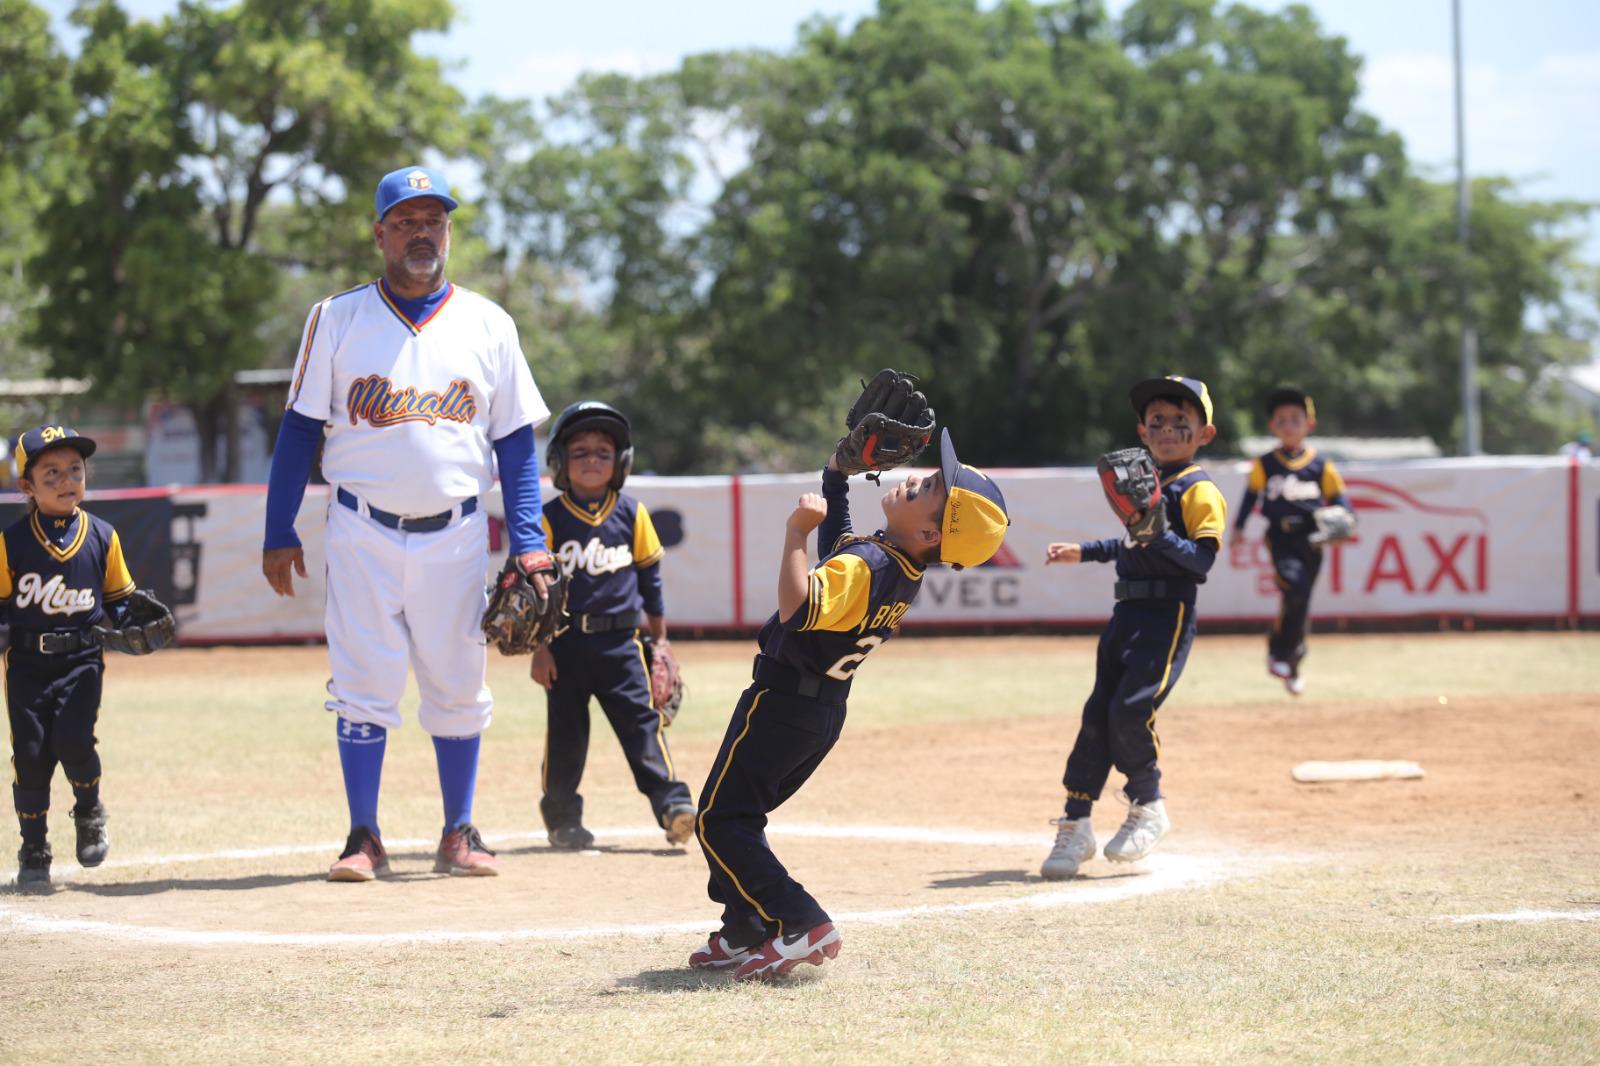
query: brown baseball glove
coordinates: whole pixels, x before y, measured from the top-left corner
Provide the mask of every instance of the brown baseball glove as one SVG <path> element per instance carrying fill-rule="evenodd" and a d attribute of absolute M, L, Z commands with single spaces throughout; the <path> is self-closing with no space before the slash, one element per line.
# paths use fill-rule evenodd
<path fill-rule="evenodd" d="M 846 416 L 847 435 L 838 442 L 835 457 L 838 469 L 847 475 L 866 472 L 869 479 L 876 480 L 879 472 L 910 463 L 929 444 L 935 425 L 935 414 L 923 393 L 917 390 L 915 377 L 890 369 L 882 369 L 868 382 L 863 382 L 863 390 Z"/>
<path fill-rule="evenodd" d="M 568 582 L 548 553 L 541 551 L 510 557 L 489 593 L 489 602 L 481 624 L 485 637 L 505 655 L 528 654 L 549 643 L 565 628 Z M 537 574 L 545 574 L 546 582 L 542 590 L 530 577 Z"/>
<path fill-rule="evenodd" d="M 1097 471 L 1108 503 L 1127 528 L 1129 539 L 1141 546 L 1147 546 L 1167 530 L 1166 510 L 1161 496 L 1158 470 L 1150 453 L 1142 447 L 1117 450 L 1101 456 L 1097 462 Z"/>
<path fill-rule="evenodd" d="M 661 713 L 664 725 L 670 725 L 680 710 L 686 691 L 675 655 L 669 640 L 658 641 L 646 634 L 640 638 L 644 648 L 651 689 L 652 704 Z"/>

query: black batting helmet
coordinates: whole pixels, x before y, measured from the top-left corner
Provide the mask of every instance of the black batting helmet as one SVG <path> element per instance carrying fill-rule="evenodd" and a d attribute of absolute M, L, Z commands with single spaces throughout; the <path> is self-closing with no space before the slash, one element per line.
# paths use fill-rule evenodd
<path fill-rule="evenodd" d="M 557 417 L 550 430 L 547 459 L 555 487 L 562 492 L 571 488 L 566 465 L 566 448 L 568 439 L 580 430 L 596 430 L 611 436 L 617 448 L 616 463 L 608 486 L 615 491 L 621 489 L 631 470 L 633 451 L 630 422 L 619 410 L 601 401 L 587 400 L 568 405 Z"/>

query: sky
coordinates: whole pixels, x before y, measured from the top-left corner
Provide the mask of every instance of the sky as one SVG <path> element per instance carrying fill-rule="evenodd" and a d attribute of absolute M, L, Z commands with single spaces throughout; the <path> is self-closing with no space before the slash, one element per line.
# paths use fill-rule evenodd
<path fill-rule="evenodd" d="M 877 0 L 595 0 L 582 4 L 541 0 L 456 0 L 458 16 L 449 34 L 418 37 L 418 49 L 451 62 L 451 80 L 469 95 L 541 97 L 562 90 L 584 70 L 613 70 L 636 74 L 672 69 L 687 54 L 733 48 L 790 49 L 801 22 L 818 15 L 849 25 L 876 10 Z M 1469 175 L 1505 175 L 1517 179 L 1531 198 L 1600 200 L 1600 3 L 1595 0 L 1461 0 L 1465 70 L 1466 156 Z M 1308 5 L 1326 30 L 1344 37 L 1364 60 L 1361 104 L 1404 137 L 1411 160 L 1436 179 L 1453 179 L 1455 162 L 1452 73 L 1451 0 L 1309 0 Z M 122 0 L 124 8 L 147 18 L 171 12 L 177 0 Z M 64 34 L 72 0 L 43 0 Z M 1285 6 L 1272 0 L 1256 0 L 1252 6 L 1275 10 Z M 1129 0 L 1109 0 L 1114 13 L 1126 7 Z"/>

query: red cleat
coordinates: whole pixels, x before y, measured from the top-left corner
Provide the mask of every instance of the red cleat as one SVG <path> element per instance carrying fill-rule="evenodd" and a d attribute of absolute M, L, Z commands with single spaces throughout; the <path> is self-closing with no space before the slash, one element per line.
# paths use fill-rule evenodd
<path fill-rule="evenodd" d="M 330 868 L 328 880 L 336 882 L 365 882 L 391 873 L 386 851 L 379 838 L 366 827 L 358 827 L 349 834 L 346 846 L 340 857 Z"/>
<path fill-rule="evenodd" d="M 734 947 L 718 932 L 713 932 L 705 945 L 690 954 L 688 964 L 691 968 L 718 970 L 730 969 L 741 965 L 750 958 L 754 948 L 746 947 L 742 948 Z"/>
<path fill-rule="evenodd" d="M 842 937 L 830 921 L 791 936 L 774 937 L 766 941 L 743 962 L 734 973 L 734 979 L 739 981 L 772 979 L 785 975 L 802 962 L 820 966 L 827 960 L 836 957 L 842 944 Z"/>
<path fill-rule="evenodd" d="M 469 823 L 446 832 L 441 840 L 436 856 L 434 871 L 459 876 L 498 876 L 498 862 L 494 852 L 486 847 L 477 829 Z"/>

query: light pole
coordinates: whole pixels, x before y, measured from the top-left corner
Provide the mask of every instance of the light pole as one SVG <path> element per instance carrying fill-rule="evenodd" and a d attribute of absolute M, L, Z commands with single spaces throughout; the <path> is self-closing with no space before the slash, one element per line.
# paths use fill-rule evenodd
<path fill-rule="evenodd" d="M 1466 263 L 1470 255 L 1469 190 L 1466 172 L 1463 91 L 1463 74 L 1460 0 L 1451 0 L 1454 55 L 1454 100 L 1457 176 L 1457 228 L 1464 264 L 1460 294 L 1461 346 L 1460 359 L 1461 395 L 1463 420 L 1462 453 L 1472 457 L 1481 453 L 1481 445 L 1477 375 L 1477 333 L 1471 304 L 1470 273 Z"/>

